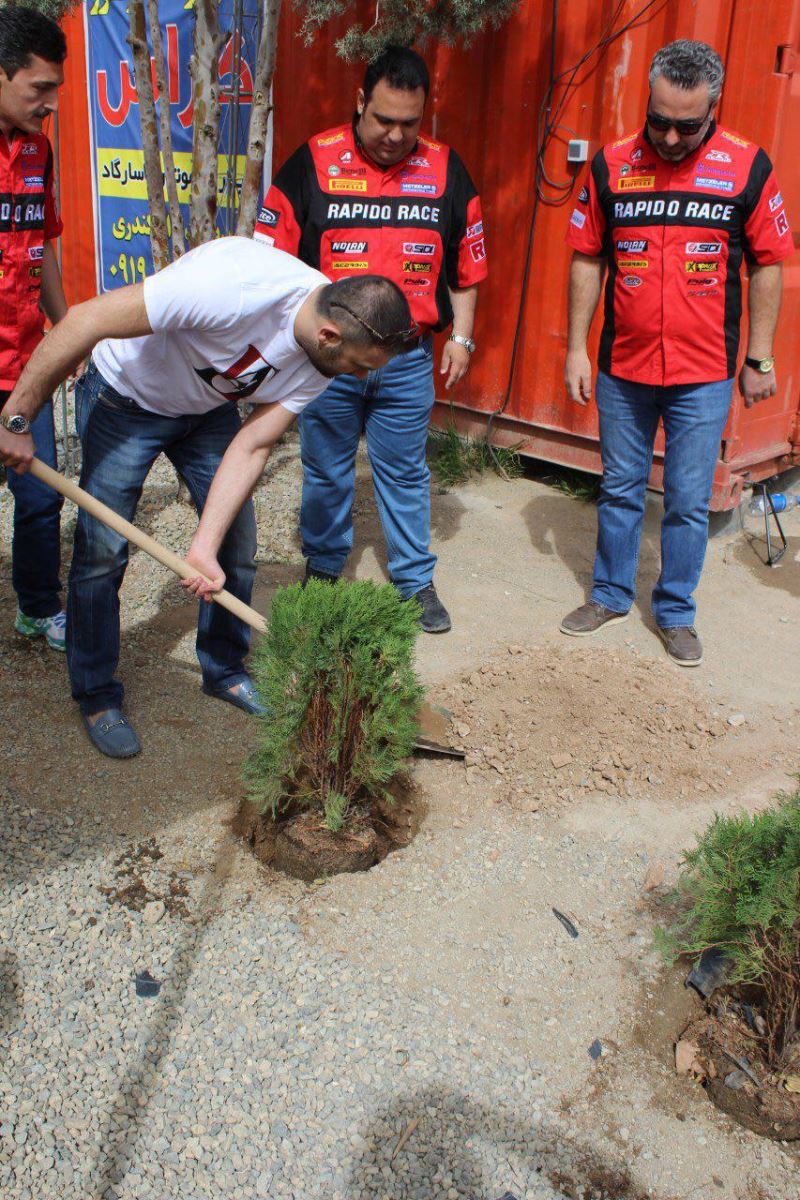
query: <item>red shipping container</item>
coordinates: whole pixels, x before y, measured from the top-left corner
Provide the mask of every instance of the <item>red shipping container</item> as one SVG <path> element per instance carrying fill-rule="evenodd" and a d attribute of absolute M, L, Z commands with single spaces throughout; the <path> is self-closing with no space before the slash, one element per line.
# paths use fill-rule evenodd
<path fill-rule="evenodd" d="M 517 444 L 525 455 L 600 473 L 596 410 L 571 404 L 563 386 L 569 253 L 563 239 L 572 206 L 569 184 L 586 169 L 567 164 L 567 140 L 587 139 L 590 157 L 600 145 L 635 129 L 643 121 L 648 93 L 647 70 L 656 48 L 680 36 L 706 40 L 720 52 L 728 72 L 718 113 L 723 123 L 764 147 L 776 166 L 797 247 L 800 231 L 800 0 L 773 0 L 768 6 L 747 0 L 612 0 L 532 3 L 524 1 L 503 28 L 480 35 L 467 50 L 433 46 L 426 53 L 433 85 L 425 124 L 433 136 L 454 144 L 468 165 L 483 198 L 490 277 L 481 287 L 476 332 L 478 347 L 468 378 L 451 397 L 439 396 L 433 419 L 441 424 L 452 415 L 461 430 L 480 436 L 489 428 L 496 445 Z M 775 348 L 778 394 L 746 411 L 737 397 L 722 441 L 711 508 L 724 509 L 738 504 L 743 483 L 765 478 L 800 462 L 800 264 L 794 255 L 784 267 L 784 300 Z M 297 35 L 299 18 L 291 6 L 283 7 L 275 88 L 274 163 L 279 165 L 295 147 L 318 130 L 341 121 L 352 109 L 363 68 L 342 64 L 331 48 L 351 19 L 333 25 L 309 48 Z M 94 293 L 95 277 L 83 27 L 79 15 L 66 21 L 70 50 L 59 130 L 65 283 L 72 302 Z M 539 128 L 551 73 L 559 80 L 553 95 L 559 123 L 543 157 L 548 179 L 538 206 L 534 202 Z M 358 4 L 355 15 L 369 26 L 374 18 L 374 4 Z M 662 442 L 659 436 L 651 483 L 660 484 Z M 528 243 L 535 208 L 528 277 L 523 290 Z M 591 350 L 595 355 L 600 322 L 598 313 Z"/>

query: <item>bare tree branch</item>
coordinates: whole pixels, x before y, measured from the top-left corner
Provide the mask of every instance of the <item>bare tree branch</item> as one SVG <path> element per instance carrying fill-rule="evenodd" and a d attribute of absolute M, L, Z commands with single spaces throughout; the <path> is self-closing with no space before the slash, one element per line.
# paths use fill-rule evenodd
<path fill-rule="evenodd" d="M 132 49 L 134 65 L 134 75 L 138 98 L 145 177 L 150 218 L 150 239 L 155 269 L 159 270 L 169 262 L 166 208 L 164 197 L 164 182 L 161 166 L 150 56 L 147 44 L 144 0 L 129 0 L 129 32 L 128 41 Z"/>
<path fill-rule="evenodd" d="M 195 13 L 194 50 L 190 65 L 190 71 L 193 83 L 193 149 L 189 239 L 192 247 L 207 242 L 215 236 L 215 222 L 217 207 L 217 178 L 218 172 L 217 151 L 220 116 L 219 53 L 224 39 L 219 30 L 218 0 L 196 0 Z"/>
<path fill-rule="evenodd" d="M 180 204 L 175 170 L 171 128 L 171 116 L 162 37 L 158 9 L 158 0 L 148 0 L 148 11 L 156 85 L 159 95 L 158 115 L 161 147 L 169 208 L 173 259 L 182 255 L 186 250 L 183 216 Z"/>
<path fill-rule="evenodd" d="M 236 231 L 238 235 L 250 237 L 253 233 L 262 181 L 268 123 L 272 111 L 271 88 L 276 62 L 278 28 L 282 0 L 267 0 L 257 57 L 248 138 L 247 154 L 241 189 L 239 214 Z"/>

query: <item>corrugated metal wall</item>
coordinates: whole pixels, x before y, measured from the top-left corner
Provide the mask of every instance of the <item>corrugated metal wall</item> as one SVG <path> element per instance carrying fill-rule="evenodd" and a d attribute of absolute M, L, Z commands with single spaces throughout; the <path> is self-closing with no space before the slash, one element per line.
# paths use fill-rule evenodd
<path fill-rule="evenodd" d="M 468 377 L 453 396 L 464 428 L 484 429 L 488 414 L 505 404 L 517 322 L 520 316 L 513 381 L 503 415 L 493 423 L 493 436 L 508 443 L 524 439 L 526 452 L 599 471 L 595 410 L 570 405 L 563 388 L 568 254 L 562 241 L 572 205 L 569 192 L 547 184 L 537 210 L 528 284 L 522 296 L 525 254 L 533 207 L 540 112 L 552 69 L 561 80 L 553 96 L 565 103 L 545 157 L 546 172 L 554 184 L 568 184 L 573 174 L 566 162 L 566 141 L 571 135 L 589 139 L 590 156 L 599 145 L 634 129 L 643 121 L 648 92 L 647 67 L 656 48 L 676 37 L 697 37 L 712 43 L 726 60 L 728 75 L 720 108 L 721 121 L 764 146 L 777 165 L 797 246 L 800 226 L 800 68 L 791 72 L 800 34 L 800 0 L 602 0 L 526 0 L 506 26 L 480 36 L 468 50 L 431 47 L 426 53 L 434 84 L 427 121 L 430 133 L 455 146 L 469 166 L 483 198 L 491 276 L 481 288 L 476 337 L 480 345 Z M 800 394 L 800 264 L 795 257 L 787 266 L 785 302 L 777 345 L 779 395 L 747 412 L 736 409 L 729 424 L 714 500 L 718 507 L 733 502 L 744 471 L 758 462 L 761 475 L 788 464 L 797 445 L 797 413 Z M 282 21 L 275 91 L 275 165 L 315 131 L 340 121 L 352 111 L 362 69 L 344 66 L 331 49 L 345 22 L 309 48 L 297 37 L 298 17 L 287 3 Z M 67 283 L 72 299 L 90 293 L 95 281 L 82 238 L 90 213 L 88 164 L 81 135 L 82 32 L 73 20 L 69 34 L 72 53 L 62 129 L 62 197 L 67 225 L 64 256 Z M 357 5 L 357 16 L 370 25 L 376 12 L 373 3 Z"/>

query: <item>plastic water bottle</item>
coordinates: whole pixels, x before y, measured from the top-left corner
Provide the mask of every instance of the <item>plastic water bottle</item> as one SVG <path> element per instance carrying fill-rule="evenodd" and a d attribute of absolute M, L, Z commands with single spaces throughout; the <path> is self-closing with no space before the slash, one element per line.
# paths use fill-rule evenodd
<path fill-rule="evenodd" d="M 800 505 L 800 496 L 788 495 L 781 493 L 771 493 L 770 497 L 775 512 L 779 513 Z M 771 511 L 769 503 L 760 492 L 758 495 L 754 495 L 749 506 L 749 513 L 754 514 L 762 514 L 766 511 Z"/>

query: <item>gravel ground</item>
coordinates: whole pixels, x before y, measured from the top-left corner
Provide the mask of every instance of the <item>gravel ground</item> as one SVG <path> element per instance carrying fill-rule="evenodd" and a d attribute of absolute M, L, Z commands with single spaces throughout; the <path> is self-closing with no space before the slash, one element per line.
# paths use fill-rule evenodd
<path fill-rule="evenodd" d="M 450 546 L 451 583 L 469 570 L 483 599 L 448 638 L 421 643 L 424 676 L 459 715 L 470 766 L 422 760 L 414 773 L 427 813 L 419 838 L 368 873 L 307 887 L 258 866 L 228 831 L 241 794 L 237 771 L 253 729 L 241 715 L 201 697 L 192 647 L 193 608 L 162 570 L 137 553 L 125 582 L 123 671 L 146 752 L 128 765 L 102 762 L 90 753 L 67 702 L 62 659 L 9 633 L 13 607 L 7 558 L 0 567 L 0 698 L 6 731 L 0 896 L 0 1194 L 12 1200 L 226 1200 L 230 1196 L 304 1200 L 524 1200 L 797 1200 L 797 1155 L 734 1126 L 672 1069 L 670 1044 L 690 1015 L 691 999 L 653 953 L 652 934 L 663 892 L 647 883 L 660 863 L 669 886 L 681 851 L 717 809 L 760 804 L 796 770 L 798 695 L 782 696 L 775 712 L 747 704 L 715 667 L 714 697 L 645 655 L 651 635 L 632 630 L 646 650 L 624 653 L 620 636 L 591 651 L 552 634 L 552 613 L 569 607 L 571 582 L 519 537 L 515 503 L 548 505 L 588 522 L 582 507 L 523 481 L 499 492 L 496 482 L 436 500 L 434 523 Z M 296 437 L 289 435 L 257 496 L 261 534 L 260 607 L 271 588 L 301 573 L 294 521 L 300 484 Z M 138 523 L 180 551 L 194 523 L 168 467 L 159 464 L 146 490 Z M 563 736 L 604 698 L 629 694 L 664 705 L 655 721 L 626 721 L 614 703 L 612 757 Z M 541 590 L 535 645 L 488 645 L 479 636 L 494 587 L 500 619 L 524 629 L 530 558 Z M 784 614 L 796 617 L 800 598 L 771 594 L 759 613 L 774 639 L 785 637 Z M 528 699 L 524 677 L 536 677 L 541 719 L 529 746 L 514 723 Z M 359 527 L 375 543 L 371 501 L 362 485 L 355 508 Z M 495 561 L 498 495 L 507 506 L 505 560 Z M 162 984 L 157 997 L 137 998 L 134 977 L 145 969 Z M 516 552 L 523 608 L 501 572 Z M 10 506 L 0 489 L 0 548 L 7 552 Z M 573 940 L 551 912 L 556 906 L 580 931 Z M 525 787 L 508 789 L 506 774 L 525 771 Z M 353 567 L 373 575 L 372 547 Z M 65 513 L 65 553 L 75 516 Z M 741 706 L 747 721 L 727 723 Z"/>

